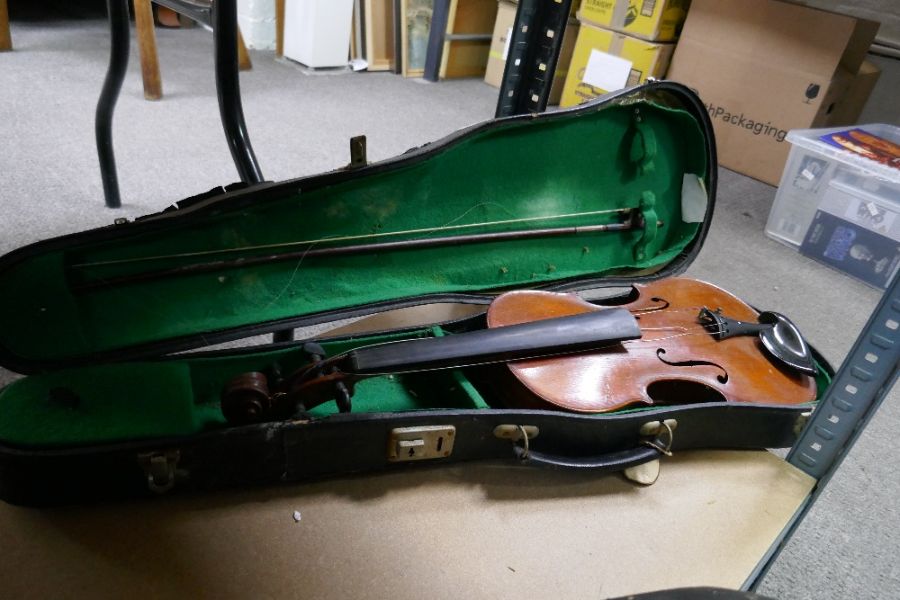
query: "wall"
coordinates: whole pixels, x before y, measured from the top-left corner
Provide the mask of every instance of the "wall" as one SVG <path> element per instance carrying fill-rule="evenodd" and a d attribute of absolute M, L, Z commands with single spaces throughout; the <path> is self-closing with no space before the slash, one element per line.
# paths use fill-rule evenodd
<path fill-rule="evenodd" d="M 900 48 L 900 2 L 896 0 L 803 0 L 803 4 L 823 9 L 869 19 L 882 22 L 876 41 L 886 45 Z"/>

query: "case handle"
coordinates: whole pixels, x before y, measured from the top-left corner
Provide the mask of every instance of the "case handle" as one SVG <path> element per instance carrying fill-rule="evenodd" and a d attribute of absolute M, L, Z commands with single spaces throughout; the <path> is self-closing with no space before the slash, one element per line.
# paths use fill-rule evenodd
<path fill-rule="evenodd" d="M 588 470 L 600 472 L 617 472 L 658 459 L 664 455 L 663 451 L 655 447 L 645 446 L 596 456 L 576 457 L 562 456 L 528 450 L 522 446 L 514 445 L 514 451 L 516 456 L 523 464 L 556 469 L 579 470 Z"/>
<path fill-rule="evenodd" d="M 537 427 L 508 425 L 495 428 L 495 436 L 512 440 L 514 454 L 521 463 L 525 464 L 557 469 L 584 470 L 596 471 L 601 473 L 624 471 L 672 454 L 670 450 L 674 439 L 674 430 L 677 426 L 677 421 L 672 418 L 662 421 L 653 421 L 642 424 L 640 431 L 641 436 L 654 436 L 649 439 L 645 438 L 638 447 L 622 451 L 611 452 L 593 456 L 576 457 L 556 455 L 530 450 L 530 439 L 538 435 Z"/>

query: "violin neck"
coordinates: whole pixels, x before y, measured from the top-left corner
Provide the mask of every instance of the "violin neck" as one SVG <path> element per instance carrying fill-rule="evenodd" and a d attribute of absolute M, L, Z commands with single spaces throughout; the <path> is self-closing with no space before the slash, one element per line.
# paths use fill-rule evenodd
<path fill-rule="evenodd" d="M 622 341 L 639 338 L 641 333 L 636 320 L 627 309 L 610 308 L 572 315 L 441 337 L 427 338 L 376 345 L 351 351 L 342 362 L 342 369 L 345 373 L 362 376 L 472 366 L 599 349 Z"/>

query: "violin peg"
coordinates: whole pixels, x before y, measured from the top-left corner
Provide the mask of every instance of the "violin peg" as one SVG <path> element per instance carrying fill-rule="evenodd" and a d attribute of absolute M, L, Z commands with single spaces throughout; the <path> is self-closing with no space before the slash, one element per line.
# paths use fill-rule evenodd
<path fill-rule="evenodd" d="M 235 377 L 226 384 L 221 394 L 221 406 L 224 417 L 231 424 L 240 425 L 262 421 L 271 407 L 271 398 L 266 375 L 260 372 L 248 372 Z"/>
<path fill-rule="evenodd" d="M 312 342 L 308 342 L 303 345 L 303 350 L 310 358 L 314 362 L 318 362 L 322 360 L 325 356 L 325 352 L 321 345 L 317 343 Z"/>
<path fill-rule="evenodd" d="M 632 482 L 647 486 L 651 485 L 656 482 L 659 476 L 660 468 L 660 461 L 657 459 L 632 467 L 625 469 L 623 472 L 624 477 Z"/>

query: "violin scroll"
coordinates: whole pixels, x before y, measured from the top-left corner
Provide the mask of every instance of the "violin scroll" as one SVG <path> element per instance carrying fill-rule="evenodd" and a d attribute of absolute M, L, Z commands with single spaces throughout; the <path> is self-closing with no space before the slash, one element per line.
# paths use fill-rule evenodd
<path fill-rule="evenodd" d="M 286 419 L 302 415 L 306 411 L 334 399 L 340 412 L 350 412 L 354 381 L 352 377 L 342 372 L 331 363 L 323 360 L 325 354 L 318 345 L 306 344 L 315 348 L 305 348 L 313 361 L 296 370 L 283 380 L 276 372 L 271 378 L 264 373 L 256 371 L 244 373 L 233 378 L 225 385 L 221 394 L 221 406 L 223 414 L 228 422 L 235 425 L 257 423 L 266 421 Z"/>
<path fill-rule="evenodd" d="M 273 399 L 270 393 L 267 376 L 260 372 L 246 372 L 231 379 L 225 386 L 221 395 L 221 408 L 224 416 L 229 423 L 253 423 L 266 420 L 266 416 L 272 407 Z"/>

